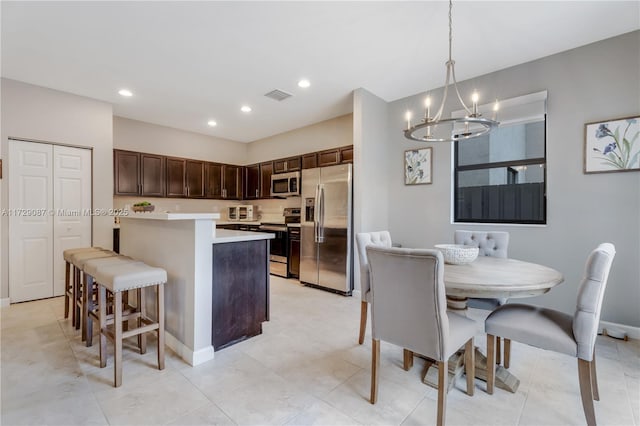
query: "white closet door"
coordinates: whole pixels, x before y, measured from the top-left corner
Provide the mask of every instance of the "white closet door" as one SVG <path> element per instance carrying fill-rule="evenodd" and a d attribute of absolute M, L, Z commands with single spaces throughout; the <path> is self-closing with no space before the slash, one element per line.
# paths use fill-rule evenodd
<path fill-rule="evenodd" d="M 90 212 L 92 205 L 91 194 L 91 181 L 92 171 L 90 150 L 61 146 L 53 146 L 53 156 L 54 206 L 56 213 L 53 219 L 53 233 L 54 239 L 53 262 L 54 273 L 53 296 L 64 295 L 65 263 L 63 257 L 63 251 L 70 248 L 85 247 L 91 246 L 91 235 L 92 219 Z"/>
<path fill-rule="evenodd" d="M 11 303 L 53 296 L 53 218 L 50 214 L 53 208 L 52 162 L 53 150 L 52 145 L 10 140 L 9 145 L 9 268 L 9 287 Z"/>

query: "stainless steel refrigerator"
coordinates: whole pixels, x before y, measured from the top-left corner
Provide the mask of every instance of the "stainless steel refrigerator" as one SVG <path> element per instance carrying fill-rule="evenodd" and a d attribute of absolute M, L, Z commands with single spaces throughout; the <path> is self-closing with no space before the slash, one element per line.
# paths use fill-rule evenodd
<path fill-rule="evenodd" d="M 300 277 L 301 282 L 345 295 L 350 295 L 353 288 L 352 210 L 352 164 L 341 165 L 303 170 L 301 178 L 301 196 L 302 200 L 301 229 Z"/>

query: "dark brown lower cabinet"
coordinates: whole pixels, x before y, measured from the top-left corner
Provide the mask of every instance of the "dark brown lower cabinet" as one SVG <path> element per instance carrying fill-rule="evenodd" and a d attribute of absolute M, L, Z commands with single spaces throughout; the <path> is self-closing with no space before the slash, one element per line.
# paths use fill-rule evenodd
<path fill-rule="evenodd" d="M 269 240 L 259 240 L 213 244 L 212 279 L 212 345 L 216 351 L 262 333 L 262 322 L 269 320 Z"/>

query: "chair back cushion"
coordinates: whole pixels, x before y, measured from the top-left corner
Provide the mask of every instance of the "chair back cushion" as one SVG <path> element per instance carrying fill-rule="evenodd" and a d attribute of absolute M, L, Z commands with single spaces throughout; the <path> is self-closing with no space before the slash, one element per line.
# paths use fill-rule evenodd
<path fill-rule="evenodd" d="M 388 248 L 370 246 L 366 248 L 371 276 L 372 316 L 372 330 L 373 338 L 389 342 L 436 360 L 443 361 L 446 355 L 449 326 L 443 276 L 444 261 L 440 251 L 424 249 Z"/>
<path fill-rule="evenodd" d="M 366 248 L 368 246 L 391 247 L 392 243 L 389 231 L 378 231 L 376 232 L 372 232 L 356 233 L 356 242 L 358 251 L 360 267 L 360 272 L 361 296 L 362 300 L 367 300 L 367 293 L 369 292 L 370 286 L 369 272 Z"/>
<path fill-rule="evenodd" d="M 478 231 L 456 230 L 454 236 L 454 240 L 455 244 L 461 244 L 479 247 L 479 256 L 487 256 L 503 258 L 507 258 L 508 256 L 509 233 L 507 232 L 496 231 L 486 232 Z"/>
<path fill-rule="evenodd" d="M 587 261 L 585 269 L 585 275 L 581 283 L 577 299 L 577 303 L 572 325 L 574 337 L 578 346 L 578 358 L 588 361 L 592 360 L 594 348 L 600 317 L 602 302 L 610 270 L 615 254 L 615 246 L 610 243 L 602 243 L 590 255 Z"/>

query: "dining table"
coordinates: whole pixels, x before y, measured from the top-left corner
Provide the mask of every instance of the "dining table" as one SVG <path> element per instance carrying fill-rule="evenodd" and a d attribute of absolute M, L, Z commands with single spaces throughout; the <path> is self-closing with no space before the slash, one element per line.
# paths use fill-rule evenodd
<path fill-rule="evenodd" d="M 502 258 L 486 256 L 479 256 L 473 262 L 462 264 L 445 264 L 444 271 L 444 281 L 447 298 L 448 310 L 464 315 L 468 312 L 467 302 L 468 298 L 494 298 L 507 299 L 531 297 L 546 293 L 556 286 L 564 281 L 563 275 L 555 269 L 534 263 L 508 258 Z M 515 393 L 519 384 L 519 380 L 503 366 L 496 366 L 496 386 Z M 449 359 L 450 384 L 453 385 L 457 376 L 462 374 L 464 357 L 464 351 L 459 351 Z M 486 381 L 486 357 L 476 346 L 475 363 L 476 378 Z M 432 364 L 425 371 L 424 382 L 437 388 L 437 381 L 438 373 L 436 364 Z"/>

